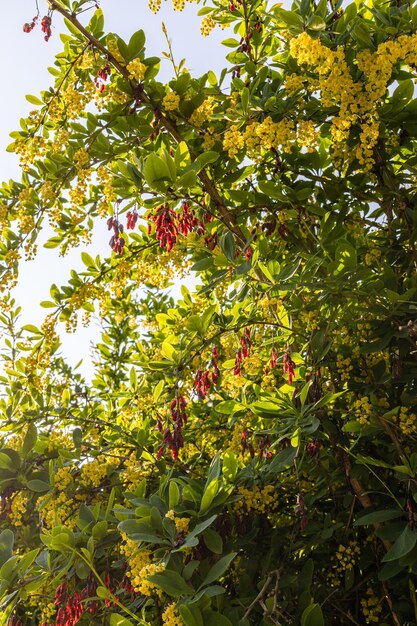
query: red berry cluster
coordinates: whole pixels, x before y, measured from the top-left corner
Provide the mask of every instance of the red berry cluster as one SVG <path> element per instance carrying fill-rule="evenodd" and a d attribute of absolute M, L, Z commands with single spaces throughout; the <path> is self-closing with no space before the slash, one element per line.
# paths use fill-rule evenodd
<path fill-rule="evenodd" d="M 218 242 L 218 238 L 217 233 L 212 234 L 214 235 L 206 236 L 204 239 L 204 243 L 207 248 L 211 250 L 214 250 Z"/>
<path fill-rule="evenodd" d="M 229 6 L 229 10 L 232 12 L 234 12 L 238 7 L 239 9 L 242 3 L 242 0 L 230 0 Z"/>
<path fill-rule="evenodd" d="M 21 620 L 14 616 L 10 616 L 7 621 L 6 626 L 22 626 L 22 622 Z"/>
<path fill-rule="evenodd" d="M 170 428 L 165 429 L 163 437 L 163 444 L 159 449 L 157 455 L 157 459 L 161 458 L 167 447 L 170 449 L 173 460 L 177 460 L 179 451 L 184 445 L 182 434 L 182 429 L 187 421 L 186 408 L 187 402 L 183 396 L 179 396 L 171 401 L 170 409 L 171 417 L 174 424 L 172 433 Z M 157 429 L 161 431 L 162 423 L 158 419 Z"/>
<path fill-rule="evenodd" d="M 242 455 L 248 450 L 250 454 L 250 455 L 253 459 L 255 455 L 255 451 L 253 446 L 251 442 L 250 444 L 248 433 L 245 429 L 241 434 L 241 447 Z"/>
<path fill-rule="evenodd" d="M 317 438 L 314 439 L 314 440 L 307 445 L 307 454 L 308 456 L 316 461 L 316 463 L 319 463 L 320 457 L 321 441 Z"/>
<path fill-rule="evenodd" d="M 99 69 L 97 75 L 97 76 L 94 80 L 94 82 L 97 88 L 100 92 L 104 91 L 107 80 L 110 75 L 111 71 L 110 65 L 107 63 L 104 67 Z"/>
<path fill-rule="evenodd" d="M 124 238 L 120 236 L 123 232 L 124 229 L 122 223 L 121 225 L 117 217 L 110 217 L 107 221 L 107 226 L 109 230 L 113 229 L 113 234 L 109 242 L 110 246 L 115 253 L 119 255 L 123 254 L 125 242 Z"/>
<path fill-rule="evenodd" d="M 81 594 L 77 592 L 73 595 L 69 594 L 67 583 L 65 581 L 60 584 L 56 591 L 54 604 L 58 607 L 58 610 L 56 620 L 56 626 L 75 626 L 81 618 L 84 611 Z M 86 594 L 85 597 L 89 597 Z"/>
<path fill-rule="evenodd" d="M 209 390 L 211 386 L 211 384 L 216 385 L 220 376 L 220 372 L 217 361 L 218 355 L 218 350 L 216 346 L 213 346 L 212 351 L 212 357 L 209 365 L 213 368 L 210 381 L 210 374 L 209 370 L 203 371 L 198 369 L 195 375 L 194 380 L 193 387 L 199 399 L 203 399 L 206 397 Z"/>
<path fill-rule="evenodd" d="M 240 340 L 241 348 L 237 351 L 235 359 L 234 370 L 234 375 L 241 375 L 241 370 L 243 359 L 249 357 L 251 341 L 250 339 L 251 333 L 250 328 L 246 328 L 243 335 Z"/>
<path fill-rule="evenodd" d="M 245 258 L 248 260 L 252 259 L 253 254 L 253 250 L 252 250 L 251 246 L 248 246 L 245 251 Z"/>
<path fill-rule="evenodd" d="M 239 51 L 241 52 L 245 52 L 249 53 L 251 50 L 251 46 L 250 41 L 252 37 L 252 32 L 249 31 L 246 36 L 241 38 L 240 42 Z"/>
<path fill-rule="evenodd" d="M 104 577 L 104 582 L 105 586 L 111 594 L 113 594 L 111 582 L 110 574 L 107 572 Z M 112 602 L 110 599 L 106 598 L 105 600 L 105 604 L 106 608 L 108 608 L 113 605 L 113 606 L 117 606 L 117 602 Z"/>
<path fill-rule="evenodd" d="M 132 210 L 134 211 L 128 211 L 126 215 L 127 219 L 126 226 L 127 229 L 132 230 L 135 228 L 137 221 L 139 216 L 136 210 Z"/>
<path fill-rule="evenodd" d="M 51 26 L 52 22 L 52 18 L 48 15 L 42 18 L 41 23 L 41 29 L 44 34 L 44 36 L 45 42 L 49 40 L 52 34 Z"/>
<path fill-rule="evenodd" d="M 288 351 L 284 351 L 283 364 L 283 369 L 284 373 L 288 374 L 288 383 L 292 385 L 293 379 L 295 375 L 295 364 L 293 360 L 292 360 Z"/>
<path fill-rule="evenodd" d="M 211 221 L 204 216 L 204 220 L 199 220 L 196 215 L 193 209 L 191 209 L 189 203 L 185 201 L 182 203 L 181 212 L 177 213 L 175 210 L 170 208 L 168 204 L 161 205 L 156 209 L 156 213 L 150 219 L 155 223 L 156 231 L 156 237 L 160 243 L 160 247 L 166 247 L 169 253 L 177 241 L 179 233 L 186 236 L 191 232 L 195 230 L 200 235 L 205 232 L 205 225 L 203 221 Z M 152 229 L 148 226 L 148 233 Z"/>
<path fill-rule="evenodd" d="M 160 247 L 166 247 L 168 252 L 171 251 L 177 240 L 177 235 L 178 231 L 176 225 L 176 213 L 166 204 L 157 208 L 156 212 L 157 213 L 150 218 L 155 223 L 156 231 L 156 236 L 160 244 Z M 150 230 L 150 224 L 148 230 Z"/>
<path fill-rule="evenodd" d="M 211 385 L 210 378 L 210 374 L 208 370 L 204 371 L 198 369 L 195 375 L 193 384 L 193 388 L 199 399 L 203 399 L 206 397 Z"/>
<path fill-rule="evenodd" d="M 251 458 L 255 458 L 255 449 L 253 445 L 250 441 L 249 435 L 247 430 L 243 430 L 241 434 L 241 446 L 242 456 L 248 450 Z M 273 453 L 269 449 L 271 445 L 270 439 L 267 434 L 259 443 L 259 458 L 269 459 L 273 457 Z"/>
<path fill-rule="evenodd" d="M 268 435 L 267 435 L 260 441 L 259 446 L 259 454 L 260 458 L 262 458 L 269 459 L 273 457 L 273 454 L 269 449 L 271 445 L 270 439 Z"/>
<path fill-rule="evenodd" d="M 278 354 L 276 349 L 273 345 L 271 352 L 271 357 L 269 363 L 271 369 L 273 369 L 276 367 L 278 359 Z"/>
<path fill-rule="evenodd" d="M 28 33 L 30 33 L 35 27 L 39 18 L 39 15 L 38 15 L 33 18 L 32 22 L 28 23 L 25 23 L 23 26 L 23 32 Z"/>

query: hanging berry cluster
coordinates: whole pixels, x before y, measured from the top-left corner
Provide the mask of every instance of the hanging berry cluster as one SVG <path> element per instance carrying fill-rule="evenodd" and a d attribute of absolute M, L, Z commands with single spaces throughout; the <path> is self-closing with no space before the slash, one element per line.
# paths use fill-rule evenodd
<path fill-rule="evenodd" d="M 149 219 L 155 223 L 156 235 L 161 247 L 166 247 L 168 252 L 171 251 L 178 238 L 178 233 L 186 236 L 191 232 L 195 231 L 201 235 L 205 232 L 205 226 L 204 221 L 208 221 L 205 216 L 204 220 L 199 220 L 196 215 L 193 209 L 191 209 L 189 203 L 185 201 L 182 204 L 180 213 L 170 208 L 168 204 L 161 205 L 156 209 L 156 213 Z M 147 232 L 151 231 L 150 224 Z"/>
<path fill-rule="evenodd" d="M 187 421 L 186 408 L 187 402 L 183 396 L 179 396 L 172 400 L 170 407 L 171 418 L 174 423 L 173 429 L 167 428 L 165 429 L 163 437 L 163 444 L 159 449 L 157 455 L 157 459 L 161 458 L 167 447 L 170 449 L 173 460 L 177 460 L 179 451 L 184 445 L 182 434 L 182 429 Z M 159 419 L 157 424 L 158 430 L 162 430 L 162 423 Z"/>
<path fill-rule="evenodd" d="M 249 328 L 245 328 L 244 335 L 241 337 L 240 342 L 241 348 L 237 351 L 235 359 L 234 370 L 233 369 L 234 375 L 240 375 L 244 358 L 248 357 L 250 353 L 251 339 L 250 340 L 251 335 L 251 331 Z"/>
<path fill-rule="evenodd" d="M 317 438 L 314 439 L 314 440 L 307 445 L 307 455 L 314 460 L 318 465 L 320 458 L 321 441 Z"/>
<path fill-rule="evenodd" d="M 243 456 L 247 450 L 253 459 L 256 453 L 254 445 L 251 443 L 248 432 L 247 430 L 243 430 L 241 434 L 241 451 Z M 259 443 L 259 458 L 270 459 L 273 457 L 273 453 L 269 449 L 271 445 L 270 439 L 268 435 L 264 436 Z"/>
<path fill-rule="evenodd" d="M 127 218 L 126 227 L 129 230 L 133 230 L 135 227 L 139 216 L 135 208 L 133 211 L 128 211 L 126 215 Z"/>
<path fill-rule="evenodd" d="M 208 370 L 204 371 L 198 368 L 194 378 L 193 388 L 199 399 L 203 400 L 206 396 L 211 386 L 211 384 L 216 385 L 220 376 L 220 372 L 217 361 L 218 355 L 218 350 L 216 346 L 213 346 L 212 351 L 212 356 L 211 360 L 210 365 L 213 369 L 210 380 L 210 371 Z"/>
<path fill-rule="evenodd" d="M 253 444 L 250 442 L 248 432 L 244 429 L 241 434 L 241 449 L 242 455 L 244 455 L 247 449 L 249 451 L 251 458 L 254 458 L 255 454 L 255 450 Z"/>
<path fill-rule="evenodd" d="M 84 611 L 82 601 L 83 598 L 81 594 L 76 591 L 74 595 L 70 595 L 67 584 L 65 581 L 60 584 L 56 591 L 54 604 L 58 607 L 58 610 L 56 620 L 56 626 L 73 626 L 78 623 L 81 618 Z M 90 597 L 86 595 L 85 597 Z"/>
<path fill-rule="evenodd" d="M 113 234 L 109 242 L 110 246 L 115 253 L 119 255 L 123 254 L 125 242 L 124 238 L 120 236 L 123 232 L 124 229 L 122 223 L 121 225 L 117 217 L 110 217 L 107 221 L 107 226 L 109 230 L 113 229 Z"/>
<path fill-rule="evenodd" d="M 271 352 L 271 355 L 269 363 L 271 369 L 273 369 L 276 367 L 278 360 L 278 354 L 276 349 L 273 345 Z"/>
<path fill-rule="evenodd" d="M 41 23 L 41 29 L 44 34 L 44 40 L 48 42 L 52 34 L 51 26 L 52 22 L 51 16 L 47 15 L 42 18 Z"/>
<path fill-rule="evenodd" d="M 39 18 L 39 15 L 36 15 L 32 20 L 30 23 L 25 23 L 23 26 L 23 32 L 28 33 L 30 33 L 35 27 Z"/>
<path fill-rule="evenodd" d="M 110 75 L 111 71 L 111 69 L 109 63 L 107 63 L 104 67 L 99 69 L 97 73 L 97 75 L 94 80 L 96 87 L 101 93 L 104 91 L 107 80 Z"/>
<path fill-rule="evenodd" d="M 288 374 L 288 384 L 292 384 L 294 376 L 295 376 L 295 364 L 293 360 L 292 360 L 288 351 L 284 351 L 283 364 L 283 370 L 285 374 Z"/>

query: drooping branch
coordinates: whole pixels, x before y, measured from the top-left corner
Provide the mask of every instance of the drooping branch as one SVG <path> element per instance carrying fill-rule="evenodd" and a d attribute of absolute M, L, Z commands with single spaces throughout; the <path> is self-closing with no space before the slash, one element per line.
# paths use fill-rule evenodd
<path fill-rule="evenodd" d="M 130 85 L 135 95 L 135 98 L 144 105 L 154 110 L 159 107 L 154 104 L 141 85 L 136 80 L 131 78 L 128 69 L 120 63 L 101 42 L 82 25 L 75 15 L 66 10 L 57 0 L 50 0 L 50 9 L 55 10 L 71 23 L 89 42 L 92 46 L 104 54 L 109 62 L 125 79 Z M 204 168 L 199 172 L 198 176 L 206 192 L 210 197 L 214 205 L 218 211 L 225 225 L 240 241 L 243 246 L 246 242 L 246 238 L 242 230 L 236 223 L 226 206 L 219 193 L 214 183 Z M 176 126 L 175 122 L 161 112 L 160 118 L 160 122 L 177 144 L 184 141 Z M 196 155 L 190 150 L 190 156 L 192 161 L 196 160 Z"/>

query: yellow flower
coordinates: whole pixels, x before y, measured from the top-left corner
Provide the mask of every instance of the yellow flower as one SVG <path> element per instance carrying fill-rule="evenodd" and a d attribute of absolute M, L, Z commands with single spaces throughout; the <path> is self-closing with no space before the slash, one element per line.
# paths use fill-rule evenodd
<path fill-rule="evenodd" d="M 164 96 L 162 103 L 163 107 L 168 111 L 173 111 L 177 110 L 180 102 L 180 96 L 174 92 L 170 92 Z"/>

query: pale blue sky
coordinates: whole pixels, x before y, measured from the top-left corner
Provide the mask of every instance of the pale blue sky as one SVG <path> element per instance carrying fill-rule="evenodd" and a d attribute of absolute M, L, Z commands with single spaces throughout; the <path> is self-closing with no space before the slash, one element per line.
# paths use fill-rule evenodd
<path fill-rule="evenodd" d="M 59 34 L 62 30 L 62 22 L 58 15 L 54 16 L 53 36 L 45 43 L 39 26 L 27 35 L 22 29 L 24 23 L 31 21 L 36 12 L 35 0 L 20 0 L 7 10 L 7 16 L 0 21 L 0 66 L 4 89 L 0 103 L 0 150 L 1 180 L 21 177 L 15 155 L 5 152 L 5 148 L 10 142 L 9 133 L 19 127 L 19 119 L 25 116 L 33 107 L 24 99 L 27 93 L 35 95 L 52 84 L 52 77 L 46 69 L 53 64 L 55 54 L 62 49 Z M 209 69 L 223 68 L 223 58 L 230 51 L 219 44 L 221 40 L 232 35 L 230 31 L 217 29 L 207 38 L 201 37 L 199 25 L 201 18 L 197 16 L 197 5 L 187 3 L 184 13 L 174 12 L 170 2 L 164 2 L 160 12 L 156 16 L 149 11 L 146 0 L 101 0 L 106 22 L 106 31 L 115 32 L 127 40 L 136 29 L 143 28 L 147 37 L 147 55 L 158 56 L 167 48 L 160 24 L 164 21 L 171 39 L 176 61 L 186 57 L 186 66 L 193 75 L 200 75 Z M 39 307 L 39 302 L 49 298 L 50 283 L 65 284 L 70 268 L 81 269 L 80 249 L 76 249 L 66 257 L 57 259 L 56 251 L 40 250 L 36 260 L 23 266 L 19 285 L 15 292 L 16 299 L 23 307 L 22 322 L 39 324 L 48 311 Z M 90 340 L 98 335 L 93 325 L 88 329 L 81 329 L 74 335 L 63 336 L 64 351 L 71 363 L 75 363 L 82 358 L 87 362 L 82 370 L 88 373 L 89 347 Z M 161 78 L 167 80 L 172 76 L 169 61 L 164 61 L 162 65 Z M 46 11 L 47 0 L 39 0 L 41 15 Z M 100 252 L 107 253 L 107 247 L 100 245 Z M 90 254 L 98 252 L 92 245 L 89 250 Z"/>

